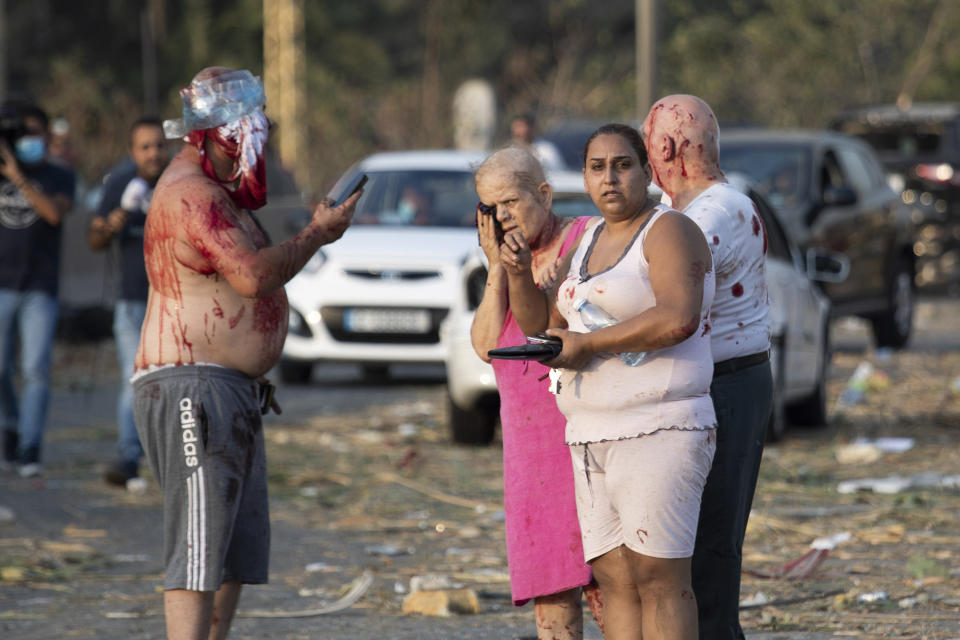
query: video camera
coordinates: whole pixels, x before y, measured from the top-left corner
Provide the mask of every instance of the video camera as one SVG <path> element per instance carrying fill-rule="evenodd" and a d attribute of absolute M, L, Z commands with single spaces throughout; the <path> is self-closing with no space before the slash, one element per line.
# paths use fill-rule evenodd
<path fill-rule="evenodd" d="M 0 139 L 3 139 L 12 150 L 17 140 L 27 134 L 24 119 L 19 109 L 14 106 L 8 105 L 2 105 L 0 108 Z"/>

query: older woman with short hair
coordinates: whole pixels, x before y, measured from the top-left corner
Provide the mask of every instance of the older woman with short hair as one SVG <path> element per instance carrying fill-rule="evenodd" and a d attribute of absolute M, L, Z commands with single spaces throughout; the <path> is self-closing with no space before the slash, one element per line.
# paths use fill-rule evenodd
<path fill-rule="evenodd" d="M 539 638 L 582 639 L 581 588 L 591 583 L 591 570 L 584 560 L 575 504 L 573 476 L 563 435 L 565 423 L 545 380 L 548 369 L 536 361 L 493 360 L 500 395 L 504 466 L 504 493 L 507 547 L 513 602 L 519 606 L 533 598 Z M 498 222 L 504 233 L 524 238 L 532 256 L 531 278 L 542 287 L 550 284 L 556 276 L 556 264 L 575 247 L 586 226 L 597 218 L 561 218 L 552 212 L 552 190 L 537 159 L 526 149 L 510 146 L 491 155 L 476 171 L 475 182 L 482 207 L 478 207 L 477 220 L 481 246 L 490 264 L 484 295 L 475 315 L 471 333 L 474 348 L 485 361 L 490 349 L 524 343 L 524 336 L 513 317 L 509 304 L 507 277 L 499 257 L 501 247 L 495 227 Z M 587 588 L 587 600 L 597 615 L 596 586 Z"/>

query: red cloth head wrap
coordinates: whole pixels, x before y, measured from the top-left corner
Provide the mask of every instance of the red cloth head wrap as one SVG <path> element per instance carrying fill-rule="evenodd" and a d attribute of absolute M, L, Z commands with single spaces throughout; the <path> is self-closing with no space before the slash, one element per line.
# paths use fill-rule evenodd
<path fill-rule="evenodd" d="M 266 179 L 263 153 L 268 131 L 268 121 L 260 109 L 253 113 L 219 127 L 190 131 L 186 137 L 188 142 L 199 150 L 201 166 L 207 176 L 223 185 L 231 184 L 239 178 L 240 182 L 236 189 L 225 188 L 236 205 L 245 209 L 258 209 L 266 203 Z M 204 143 L 208 138 L 223 149 L 228 156 L 235 161 L 235 169 L 232 175 L 222 180 L 216 173 L 204 147 Z"/>

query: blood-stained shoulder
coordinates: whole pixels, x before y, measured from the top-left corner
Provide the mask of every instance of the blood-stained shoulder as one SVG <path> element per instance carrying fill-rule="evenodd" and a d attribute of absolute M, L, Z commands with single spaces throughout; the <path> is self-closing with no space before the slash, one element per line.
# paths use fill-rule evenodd
<path fill-rule="evenodd" d="M 178 234 L 177 258 L 180 263 L 203 274 L 218 272 L 230 278 L 230 274 L 243 270 L 245 264 L 252 259 L 258 248 L 265 244 L 262 234 L 251 217 L 237 208 L 225 190 L 204 177 L 196 176 L 186 176 L 170 184 L 164 196 L 164 214 L 173 224 L 173 231 Z"/>

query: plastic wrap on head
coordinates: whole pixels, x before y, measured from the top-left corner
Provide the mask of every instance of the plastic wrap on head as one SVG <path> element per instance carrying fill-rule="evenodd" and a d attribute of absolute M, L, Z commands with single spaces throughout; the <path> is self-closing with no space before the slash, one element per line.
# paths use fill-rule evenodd
<path fill-rule="evenodd" d="M 232 70 L 201 80 L 196 80 L 180 91 L 183 107 L 183 118 L 164 121 L 164 131 L 167 138 L 181 138 L 191 131 L 214 128 L 237 120 L 254 112 L 265 104 L 265 95 L 262 81 L 246 70 Z"/>

